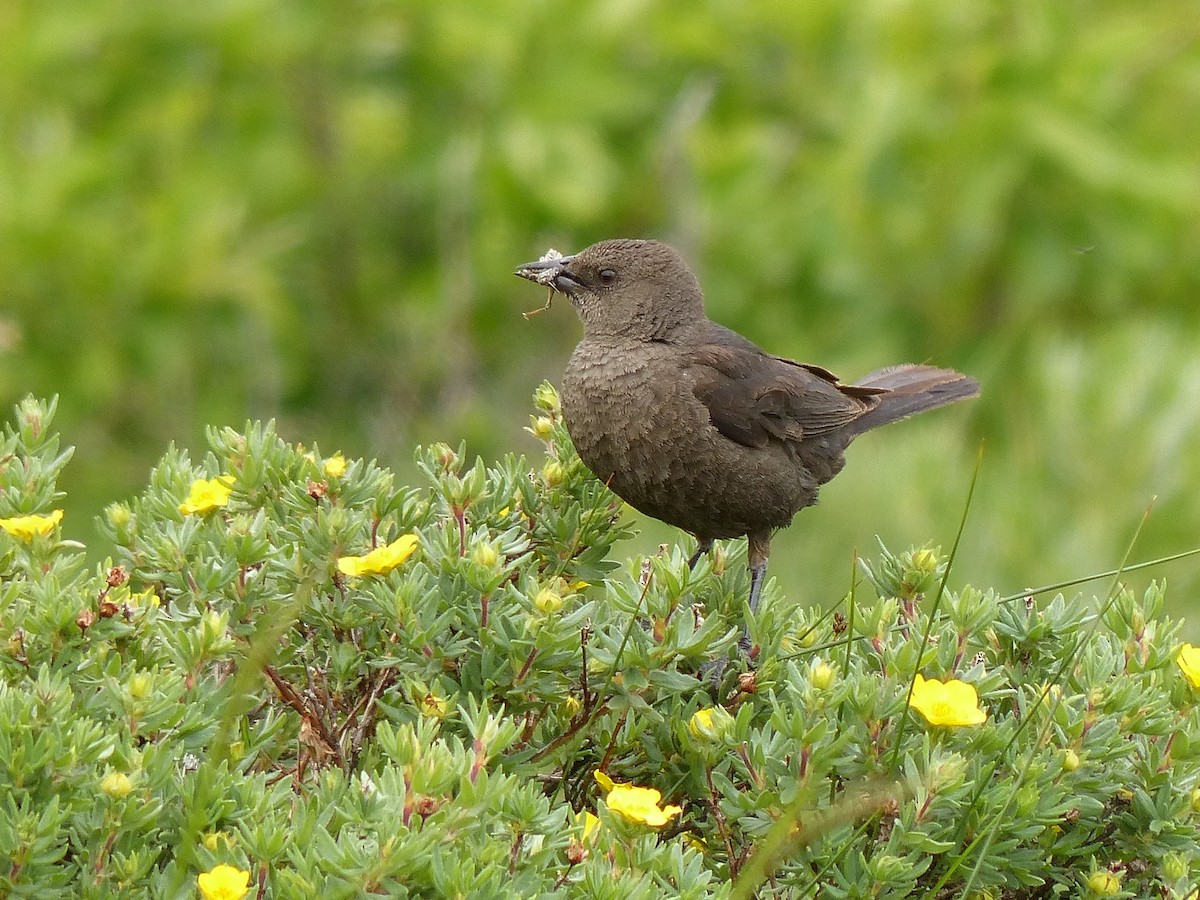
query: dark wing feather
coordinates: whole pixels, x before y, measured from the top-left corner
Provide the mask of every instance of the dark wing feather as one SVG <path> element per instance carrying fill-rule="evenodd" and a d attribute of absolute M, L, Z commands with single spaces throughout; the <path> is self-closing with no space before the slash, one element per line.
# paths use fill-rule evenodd
<path fill-rule="evenodd" d="M 709 343 L 688 349 L 684 355 L 684 369 L 693 378 L 695 394 L 706 407 L 713 425 L 727 438 L 749 447 L 762 447 L 769 441 L 795 442 L 840 429 L 875 406 L 873 398 L 880 390 L 850 387 L 839 384 L 834 376 L 826 370 L 767 355 L 753 346 Z"/>

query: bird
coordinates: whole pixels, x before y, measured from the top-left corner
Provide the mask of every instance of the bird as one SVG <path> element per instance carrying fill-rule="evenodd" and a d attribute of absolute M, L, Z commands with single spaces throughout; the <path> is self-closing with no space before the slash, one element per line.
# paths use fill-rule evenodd
<path fill-rule="evenodd" d="M 550 287 L 548 302 L 558 293 L 569 299 L 583 325 L 583 337 L 569 358 L 561 384 L 562 415 L 578 455 L 594 475 L 634 509 L 694 535 L 698 545 L 688 562 L 692 568 L 717 540 L 746 537 L 750 582 L 748 603 L 751 615 L 757 610 L 768 563 L 772 533 L 791 524 L 796 512 L 817 502 L 819 488 L 843 470 L 847 445 L 868 430 L 980 394 L 978 381 L 957 371 L 915 363 L 880 368 L 853 384 L 844 384 L 826 368 L 767 353 L 743 335 L 708 319 L 699 281 L 676 248 L 654 239 L 603 240 L 567 257 L 553 251 L 516 269 L 515 275 Z"/>

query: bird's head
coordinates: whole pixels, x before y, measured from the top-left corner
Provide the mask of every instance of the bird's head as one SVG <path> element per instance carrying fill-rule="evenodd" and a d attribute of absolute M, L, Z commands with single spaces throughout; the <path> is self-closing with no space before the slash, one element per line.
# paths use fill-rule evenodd
<path fill-rule="evenodd" d="M 584 325 L 585 337 L 613 336 L 637 340 L 667 340 L 680 331 L 704 321 L 703 297 L 698 281 L 677 251 L 659 241 L 618 239 L 596 243 L 572 256 L 547 258 L 520 266 L 514 274 L 529 280 L 548 285 L 555 291 L 568 296 Z"/>

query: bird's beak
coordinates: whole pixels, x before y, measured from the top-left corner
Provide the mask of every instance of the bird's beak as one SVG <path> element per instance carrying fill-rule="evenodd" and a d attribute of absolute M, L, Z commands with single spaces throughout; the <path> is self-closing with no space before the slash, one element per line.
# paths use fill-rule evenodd
<path fill-rule="evenodd" d="M 556 258 L 545 258 L 519 266 L 515 271 L 515 275 L 537 283 L 546 285 L 559 292 L 569 293 L 572 287 L 578 283 L 567 271 L 568 266 L 574 261 L 574 256 L 561 256 Z"/>

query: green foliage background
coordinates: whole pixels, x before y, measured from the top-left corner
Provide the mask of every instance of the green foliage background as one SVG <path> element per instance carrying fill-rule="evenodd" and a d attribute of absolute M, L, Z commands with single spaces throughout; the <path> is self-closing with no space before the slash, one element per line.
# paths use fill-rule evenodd
<path fill-rule="evenodd" d="M 28 394 L 61 394 L 59 428 L 82 451 L 61 481 L 70 496 L 66 533 L 103 548 L 90 519 L 106 502 L 131 494 L 170 440 L 199 450 L 204 426 L 277 416 L 283 435 L 405 467 L 416 441 L 462 439 L 488 460 L 529 441 L 520 431 L 530 387 L 558 374 L 579 329 L 565 304 L 527 324 L 518 314 L 543 298 L 509 273 L 550 246 L 569 252 L 604 236 L 657 236 L 677 243 L 700 272 L 712 315 L 779 353 L 821 362 L 848 378 L 905 358 L 958 366 L 981 377 L 983 400 L 864 439 L 844 474 L 777 544 L 772 570 L 790 593 L 816 603 L 843 593 L 855 547 L 951 539 L 979 442 L 987 443 L 983 473 L 959 566 L 970 581 L 1019 588 L 1114 565 L 1151 495 L 1159 500 L 1135 557 L 1193 547 L 1200 525 L 1193 489 L 1200 474 L 1200 249 L 1200 26 L 1190 3 L 999 4 L 787 2 L 380 2 L 45 3 L 11 0 L 0 11 L 0 407 Z M 1177 604 L 1200 591 L 1195 565 L 1170 570 Z M 672 540 L 670 531 L 649 525 L 642 541 Z"/>

